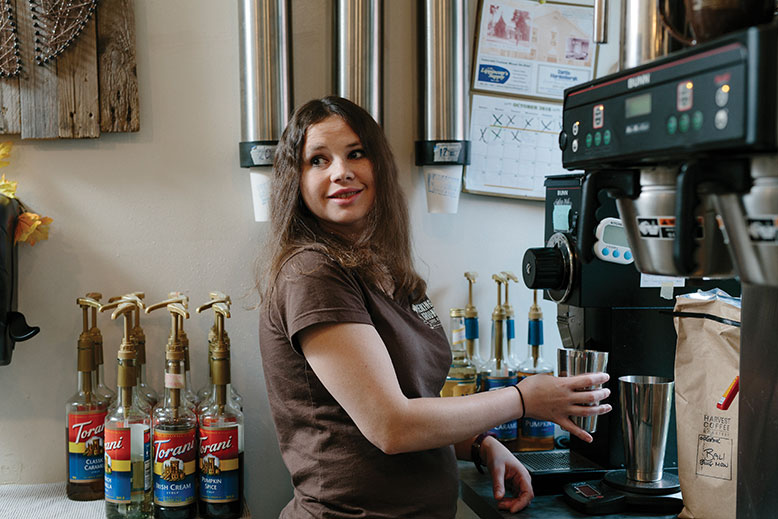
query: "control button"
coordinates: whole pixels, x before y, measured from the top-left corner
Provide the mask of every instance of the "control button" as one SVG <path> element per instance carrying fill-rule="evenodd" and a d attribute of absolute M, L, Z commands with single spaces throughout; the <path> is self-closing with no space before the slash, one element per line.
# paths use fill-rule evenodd
<path fill-rule="evenodd" d="M 560 148 L 560 150 L 564 151 L 567 147 L 568 137 L 567 133 L 563 130 L 562 130 L 559 135 L 558 143 Z"/>
<path fill-rule="evenodd" d="M 614 250 L 612 254 L 612 255 L 614 258 L 618 258 L 620 255 L 619 251 L 618 250 Z"/>
<path fill-rule="evenodd" d="M 714 124 L 715 128 L 719 130 L 723 130 L 727 126 L 728 122 L 728 113 L 727 109 L 722 108 L 716 112 L 714 119 Z"/>
<path fill-rule="evenodd" d="M 579 144 L 578 139 L 574 139 L 572 142 L 571 147 L 572 150 L 575 154 L 578 150 Z"/>
<path fill-rule="evenodd" d="M 579 132 L 580 127 L 580 123 L 581 122 L 577 121 L 573 124 L 572 128 L 572 132 L 573 136 L 577 136 Z"/>
<path fill-rule="evenodd" d="M 715 102 L 718 107 L 724 107 L 728 102 L 730 88 L 731 87 L 727 84 L 720 86 L 717 90 L 715 94 Z"/>
<path fill-rule="evenodd" d="M 690 122 L 690 118 L 688 114 L 682 114 L 679 119 L 679 129 L 681 133 L 685 133 L 689 130 Z"/>
<path fill-rule="evenodd" d="M 601 105 L 596 105 L 593 109 L 593 128 L 596 129 L 602 128 L 604 124 L 604 105 L 600 104 Z"/>
<path fill-rule="evenodd" d="M 594 138 L 594 142 L 595 146 L 600 146 L 600 145 L 602 141 L 602 135 L 600 131 L 596 132 Z"/>
<path fill-rule="evenodd" d="M 700 130 L 702 128 L 703 124 L 703 113 L 698 110 L 693 113 L 692 118 L 692 128 L 696 131 Z"/>
<path fill-rule="evenodd" d="M 673 135 L 676 133 L 678 126 L 678 120 L 676 116 L 672 115 L 668 118 L 667 123 L 667 130 L 668 134 Z"/>
<path fill-rule="evenodd" d="M 680 112 L 686 111 L 691 109 L 693 104 L 693 83 L 690 81 L 683 81 L 677 85 L 677 110 Z"/>
<path fill-rule="evenodd" d="M 603 248 L 601 251 L 602 255 L 604 256 L 608 256 L 610 254 L 610 250 L 607 248 Z"/>
<path fill-rule="evenodd" d="M 610 130 L 605 130 L 604 134 L 603 135 L 603 141 L 605 145 L 609 145 L 610 144 L 612 135 Z"/>
<path fill-rule="evenodd" d="M 628 261 L 629 261 L 633 258 L 632 257 L 631 251 L 625 251 L 624 255 L 624 259 Z"/>
<path fill-rule="evenodd" d="M 591 133 L 587 133 L 586 138 L 584 139 L 586 139 L 585 143 L 587 148 L 590 148 L 592 144 L 592 138 L 593 140 Z"/>

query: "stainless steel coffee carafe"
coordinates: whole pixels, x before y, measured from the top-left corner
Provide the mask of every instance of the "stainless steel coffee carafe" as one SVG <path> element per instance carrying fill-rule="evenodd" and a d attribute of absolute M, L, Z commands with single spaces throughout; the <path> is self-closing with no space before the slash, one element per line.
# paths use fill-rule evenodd
<path fill-rule="evenodd" d="M 679 167 L 654 167 L 640 170 L 640 194 L 635 198 L 617 198 L 617 205 L 638 270 L 644 273 L 670 276 L 724 278 L 733 277 L 734 271 L 722 232 L 718 227 L 713 197 L 704 184 L 696 188 L 696 197 L 698 202 L 692 210 L 696 224 L 694 231 L 693 243 L 676 244 L 676 216 L 679 202 L 677 181 Z M 679 265 L 679 254 L 683 253 L 676 249 L 681 246 L 689 248 L 690 266 Z"/>
<path fill-rule="evenodd" d="M 721 220 L 730 251 L 742 281 L 759 285 L 778 287 L 778 156 L 774 155 L 754 156 L 751 160 L 751 175 L 752 185 L 749 192 L 741 195 L 736 193 L 718 194 L 713 197 L 718 212 L 721 216 Z"/>

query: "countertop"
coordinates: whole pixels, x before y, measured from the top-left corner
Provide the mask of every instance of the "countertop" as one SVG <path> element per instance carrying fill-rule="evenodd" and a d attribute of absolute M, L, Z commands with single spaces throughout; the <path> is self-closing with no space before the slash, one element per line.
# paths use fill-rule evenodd
<path fill-rule="evenodd" d="M 470 462 L 459 461 L 460 492 L 462 500 L 480 519 L 540 519 L 603 518 L 615 519 L 636 518 L 676 519 L 676 514 L 650 514 L 645 512 L 625 513 L 603 515 L 586 515 L 571 508 L 560 494 L 536 496 L 528 507 L 518 513 L 514 514 L 499 510 L 493 497 L 491 482 L 488 474 L 480 474 Z"/>
<path fill-rule="evenodd" d="M 65 482 L 58 483 L 21 485 L 0 485 L 0 519 L 40 519 L 45 518 L 74 519 L 105 519 L 105 514 L 104 500 L 90 501 L 72 501 L 67 499 L 65 490 L 66 486 Z M 245 503 L 241 519 L 250 519 L 251 515 Z"/>

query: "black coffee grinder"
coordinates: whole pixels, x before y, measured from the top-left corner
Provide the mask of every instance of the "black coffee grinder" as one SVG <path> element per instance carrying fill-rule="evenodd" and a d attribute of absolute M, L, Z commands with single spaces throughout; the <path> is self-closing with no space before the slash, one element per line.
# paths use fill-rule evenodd
<path fill-rule="evenodd" d="M 624 452 L 619 405 L 618 378 L 627 375 L 649 375 L 673 378 L 676 336 L 672 318 L 674 295 L 708 289 L 718 286 L 734 295 L 739 295 L 739 285 L 736 281 L 719 282 L 662 278 L 642 275 L 637 270 L 615 202 L 605 191 L 595 193 L 598 205 L 593 220 L 600 247 L 588 262 L 582 260 L 578 235 L 584 220 L 584 174 L 571 174 L 546 178 L 545 238 L 547 246 L 526 251 L 522 267 L 525 284 L 530 288 L 545 289 L 544 297 L 558 303 L 557 323 L 563 346 L 570 348 L 609 351 L 608 367 L 612 412 L 599 417 L 593 443 L 588 444 L 571 436 L 569 452 L 558 450 L 547 452 L 517 453 L 518 457 L 531 472 L 536 493 L 559 493 L 565 484 L 602 479 L 608 471 L 624 467 Z M 670 474 L 677 465 L 674 410 L 671 415 L 664 465 Z M 608 499 L 591 497 L 590 502 L 622 506 L 615 492 L 609 492 Z M 580 487 L 580 492 L 603 493 L 593 484 Z M 657 504 L 659 500 L 652 498 L 651 502 Z"/>

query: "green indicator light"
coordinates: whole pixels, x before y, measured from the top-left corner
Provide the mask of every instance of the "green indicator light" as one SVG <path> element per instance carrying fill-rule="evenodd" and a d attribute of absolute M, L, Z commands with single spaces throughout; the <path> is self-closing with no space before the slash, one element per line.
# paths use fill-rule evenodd
<path fill-rule="evenodd" d="M 678 122 L 677 118 L 673 115 L 668 118 L 667 123 L 667 130 L 668 134 L 673 135 L 676 133 L 678 126 Z"/>
<path fill-rule="evenodd" d="M 692 128 L 695 130 L 699 130 L 702 128 L 703 124 L 703 114 L 701 111 L 697 111 L 693 114 L 692 119 Z"/>
<path fill-rule="evenodd" d="M 594 142 L 596 147 L 600 145 L 602 140 L 602 136 L 600 132 L 599 131 L 595 133 Z"/>
<path fill-rule="evenodd" d="M 610 144 L 612 135 L 610 130 L 605 130 L 603 137 L 603 141 L 605 145 L 609 145 Z"/>
<path fill-rule="evenodd" d="M 586 146 L 587 148 L 591 147 L 592 143 L 592 135 L 589 133 L 587 133 L 586 138 Z"/>
<path fill-rule="evenodd" d="M 681 133 L 685 133 L 689 130 L 690 124 L 690 118 L 688 114 L 684 114 L 680 116 L 679 123 L 679 128 L 681 132 Z"/>

